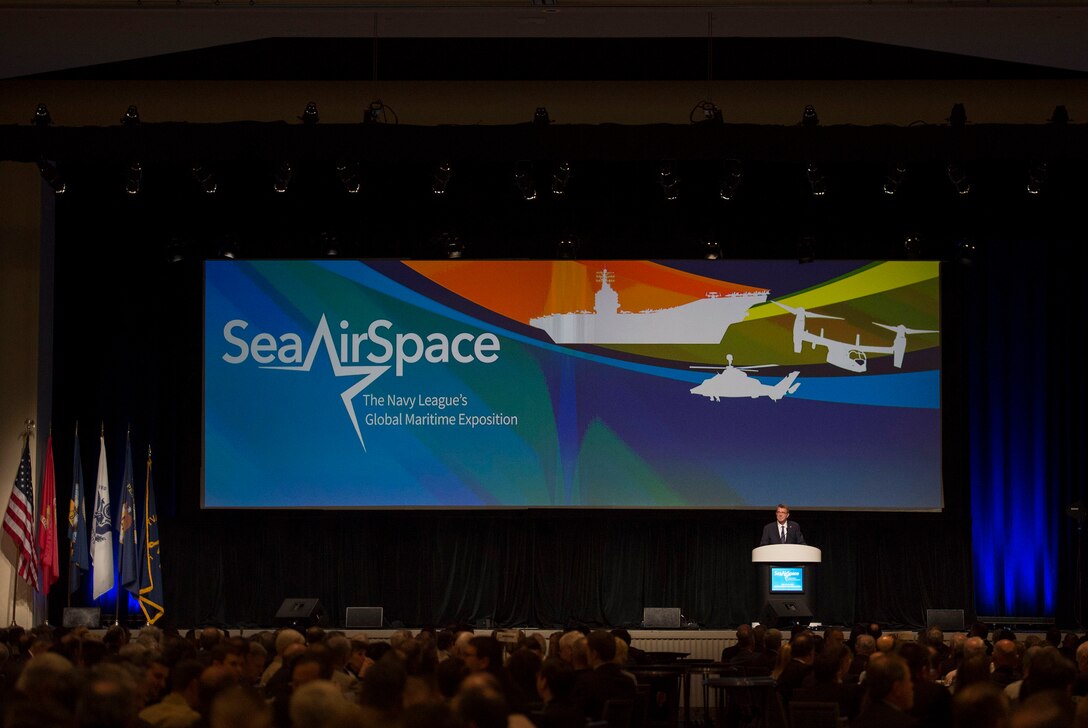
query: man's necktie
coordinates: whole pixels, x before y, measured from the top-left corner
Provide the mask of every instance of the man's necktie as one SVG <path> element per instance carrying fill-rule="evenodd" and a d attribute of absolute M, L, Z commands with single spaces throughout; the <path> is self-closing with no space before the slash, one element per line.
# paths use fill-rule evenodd
<path fill-rule="evenodd" d="M 781 543 L 785 543 L 786 541 L 786 533 L 785 526 L 783 525 L 781 526 L 780 527 L 780 535 Z"/>

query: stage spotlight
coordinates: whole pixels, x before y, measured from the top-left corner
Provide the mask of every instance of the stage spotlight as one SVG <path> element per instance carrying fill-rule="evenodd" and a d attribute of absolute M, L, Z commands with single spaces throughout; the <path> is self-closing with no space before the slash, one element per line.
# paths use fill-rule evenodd
<path fill-rule="evenodd" d="M 666 161 L 661 164 L 659 172 L 660 178 L 660 184 L 662 188 L 665 200 L 670 201 L 674 201 L 678 199 L 680 191 L 680 181 L 675 173 L 672 161 Z"/>
<path fill-rule="evenodd" d="M 327 257 L 337 257 L 340 253 L 340 247 L 338 239 L 336 235 L 328 232 L 322 232 L 319 237 L 321 254 Z"/>
<path fill-rule="evenodd" d="M 273 188 L 275 193 L 281 194 L 286 193 L 293 174 L 292 168 L 289 162 L 283 161 L 278 164 L 274 171 L 274 184 Z"/>
<path fill-rule="evenodd" d="M 514 175 L 515 183 L 523 200 L 528 201 L 532 201 L 537 199 L 537 193 L 533 171 L 533 165 L 529 162 L 519 162 L 515 170 Z"/>
<path fill-rule="evenodd" d="M 399 124 L 399 118 L 393 108 L 387 105 L 380 99 L 376 99 L 370 103 L 364 115 L 363 119 L 364 123 L 390 123 Z"/>
<path fill-rule="evenodd" d="M 707 260 L 719 260 L 722 256 L 722 249 L 720 243 L 711 238 L 703 241 L 702 244 L 702 257 Z"/>
<path fill-rule="evenodd" d="M 947 166 L 947 174 L 957 193 L 962 196 L 969 194 L 971 188 L 970 183 L 964 170 L 958 163 L 949 163 Z"/>
<path fill-rule="evenodd" d="M 798 262 L 802 264 L 807 263 L 812 263 L 815 259 L 815 254 L 816 240 L 810 235 L 804 235 L 799 238 L 796 246 L 796 250 Z"/>
<path fill-rule="evenodd" d="M 299 118 L 305 125 L 310 126 L 316 125 L 319 121 L 319 116 L 316 102 L 311 101 L 306 106 L 303 113 Z"/>
<path fill-rule="evenodd" d="M 917 259 L 921 252 L 922 242 L 919 236 L 913 234 L 909 234 L 904 237 L 903 245 L 905 252 L 910 259 Z"/>
<path fill-rule="evenodd" d="M 713 102 L 707 101 L 699 101 L 693 108 L 689 115 L 689 121 L 692 123 L 707 123 L 719 125 L 723 123 L 723 116 L 721 111 Z"/>
<path fill-rule="evenodd" d="M 194 163 L 191 168 L 192 176 L 198 184 L 203 192 L 210 195 L 217 193 L 217 182 L 212 171 L 200 163 Z"/>
<path fill-rule="evenodd" d="M 1047 179 L 1048 173 L 1048 167 L 1046 162 L 1042 161 L 1038 161 L 1030 166 L 1028 174 L 1027 192 L 1031 195 L 1039 195 L 1042 191 Z"/>
<path fill-rule="evenodd" d="M 436 168 L 432 176 L 432 192 L 436 195 L 445 195 L 452 173 L 451 163 L 447 162 L 442 162 Z"/>
<path fill-rule="evenodd" d="M 142 163 L 138 161 L 134 161 L 128 167 L 126 171 L 125 186 L 126 193 L 130 195 L 136 195 L 141 191 L 143 175 Z"/>
<path fill-rule="evenodd" d="M 464 245 L 458 236 L 454 233 L 444 233 L 439 239 L 441 251 L 448 260 L 461 259 L 464 254 Z"/>
<path fill-rule="evenodd" d="M 884 194 L 891 196 L 896 194 L 905 177 L 906 173 L 905 165 L 901 164 L 894 164 L 889 170 L 884 182 L 883 188 Z"/>
<path fill-rule="evenodd" d="M 178 238 L 172 238 L 166 246 L 166 259 L 169 264 L 176 264 L 182 262 L 185 256 L 185 247 L 182 241 Z"/>
<path fill-rule="evenodd" d="M 358 194 L 361 189 L 361 184 L 358 172 L 358 164 L 354 162 L 342 161 L 336 163 L 336 167 L 337 175 L 347 194 Z"/>
<path fill-rule="evenodd" d="M 573 260 L 578 258 L 578 245 L 577 238 L 571 235 L 565 235 L 558 241 L 556 254 L 558 259 L 565 260 Z"/>
<path fill-rule="evenodd" d="M 964 104 L 960 103 L 953 104 L 948 120 L 951 127 L 957 129 L 962 129 L 967 124 L 967 117 Z"/>
<path fill-rule="evenodd" d="M 129 105 L 122 117 L 121 117 L 120 122 L 124 127 L 129 128 L 134 127 L 140 124 L 140 118 L 137 106 L 135 105 Z"/>
<path fill-rule="evenodd" d="M 542 106 L 536 108 L 533 119 L 533 124 L 536 126 L 548 126 L 551 122 L 549 114 L 546 108 Z"/>
<path fill-rule="evenodd" d="M 239 246 L 233 237 L 227 237 L 222 240 L 219 249 L 219 254 L 221 258 L 233 260 L 237 258 L 239 254 Z"/>
<path fill-rule="evenodd" d="M 49 125 L 53 123 L 53 121 L 45 103 L 39 103 L 32 118 L 31 123 L 35 126 L 41 128 Z"/>
<path fill-rule="evenodd" d="M 980 251 L 978 245 L 975 241 L 968 239 L 959 240 L 955 245 L 956 249 L 956 253 L 960 263 L 964 265 L 971 265 L 977 260 Z"/>
<path fill-rule="evenodd" d="M 66 183 L 57 168 L 53 163 L 46 161 L 39 161 L 38 168 L 42 178 L 46 182 L 56 195 L 61 195 L 65 193 L 66 189 Z"/>
<path fill-rule="evenodd" d="M 806 105 L 803 110 L 801 124 L 804 128 L 808 128 L 810 129 L 819 126 L 819 119 L 816 111 L 813 105 Z"/>
<path fill-rule="evenodd" d="M 826 195 L 827 191 L 827 185 L 825 177 L 819 166 L 814 163 L 809 163 L 806 167 L 806 174 L 810 187 L 812 195 L 818 197 L 822 197 Z"/>
<path fill-rule="evenodd" d="M 1070 118 L 1067 109 L 1064 105 L 1057 105 L 1055 108 L 1049 121 L 1051 124 L 1058 125 L 1068 125 Z"/>
<path fill-rule="evenodd" d="M 730 159 L 725 161 L 722 179 L 719 189 L 719 195 L 722 200 L 732 200 L 736 195 L 742 182 L 743 176 L 743 169 L 740 161 L 736 159 Z"/>
<path fill-rule="evenodd" d="M 567 186 L 571 176 L 571 166 L 569 162 L 559 162 L 556 169 L 552 177 L 551 191 L 554 196 L 561 197 L 565 195 Z"/>

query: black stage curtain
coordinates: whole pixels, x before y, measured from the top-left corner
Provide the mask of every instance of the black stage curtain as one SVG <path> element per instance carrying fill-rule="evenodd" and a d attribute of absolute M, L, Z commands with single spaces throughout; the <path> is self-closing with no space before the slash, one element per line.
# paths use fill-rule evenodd
<path fill-rule="evenodd" d="M 676 606 L 695 625 L 720 628 L 755 619 L 757 578 L 749 555 L 771 513 L 746 511 L 500 511 L 496 512 L 210 511 L 200 510 L 202 285 L 199 257 L 215 255 L 217 240 L 232 233 L 246 257 L 315 257 L 317 249 L 302 245 L 329 223 L 357 236 L 356 256 L 409 256 L 414 245 L 452 220 L 470 242 L 475 223 L 493 255 L 506 256 L 522 232 L 534 243 L 523 255 L 554 256 L 542 231 L 580 225 L 600 257 L 683 257 L 705 220 L 714 220 L 720 240 L 745 245 L 748 257 L 790 257 L 796 234 L 811 222 L 818 238 L 817 255 L 885 258 L 905 255 L 899 234 L 910 222 L 934 256 L 959 250 L 945 245 L 970 232 L 985 241 L 1000 232 L 1023 240 L 1072 239 L 1085 183 L 1071 168 L 1052 164 L 1049 184 L 1079 184 L 1057 213 L 1057 233 L 1020 213 L 1026 167 L 997 162 L 970 168 L 978 181 L 970 199 L 956 198 L 941 163 L 917 170 L 915 192 L 891 200 L 880 191 L 886 164 L 840 162 L 831 167 L 832 196 L 815 201 L 805 185 L 801 162 L 745 165 L 748 192 L 738 207 L 710 208 L 719 162 L 685 180 L 703 179 L 709 192 L 674 209 L 663 204 L 655 180 L 657 161 L 582 164 L 581 180 L 592 180 L 555 219 L 520 208 L 504 165 L 473 168 L 493 184 L 430 208 L 428 165 L 389 165 L 375 175 L 386 183 L 369 197 L 347 196 L 336 181 L 307 189 L 302 166 L 287 199 L 273 195 L 262 166 L 224 177 L 218 196 L 203 196 L 185 168 L 147 166 L 140 195 L 123 195 L 123 163 L 68 165 L 70 190 L 57 199 L 53 340 L 53 426 L 58 494 L 71 485 L 70 433 L 79 421 L 87 496 L 92 499 L 99 427 L 104 425 L 115 481 L 129 426 L 135 453 L 154 447 L 167 625 L 268 625 L 284 597 L 318 596 L 337 623 L 347 606 L 384 606 L 387 620 L 410 626 L 491 620 L 498 625 L 639 624 L 644 607 Z M 818 585 L 818 618 L 826 624 L 873 620 L 887 624 L 921 625 L 927 608 L 974 608 L 968 468 L 966 343 L 976 310 L 964 306 L 964 272 L 957 255 L 947 264 L 943 297 L 945 509 L 940 513 L 805 512 L 794 509 L 809 542 L 824 550 Z M 178 231 L 199 243 L 180 264 L 165 262 L 170 237 Z M 50 595 L 50 619 L 58 624 L 66 590 L 62 579 Z M 1059 571 L 1072 574 L 1070 537 L 1062 537 Z M 71 599 L 76 607 L 91 603 L 85 587 Z M 791 458 L 788 442 L 772 445 Z M 58 513 L 63 533 L 67 508 Z"/>

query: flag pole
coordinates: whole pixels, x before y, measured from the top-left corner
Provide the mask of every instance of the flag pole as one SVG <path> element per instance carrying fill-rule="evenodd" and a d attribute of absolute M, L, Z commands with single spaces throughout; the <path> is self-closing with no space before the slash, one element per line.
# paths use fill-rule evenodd
<path fill-rule="evenodd" d="M 69 573 L 71 573 L 72 565 L 72 561 L 74 557 L 75 544 L 73 540 L 69 537 Z M 72 593 L 69 589 L 67 593 L 67 607 L 71 609 L 72 603 Z M 78 443 L 78 418 L 75 422 L 75 438 Z M 72 477 L 76 477 L 74 473 Z"/>
<path fill-rule="evenodd" d="M 11 608 L 11 627 L 17 627 L 16 615 L 18 579 L 17 572 L 13 569 L 13 578 L 11 590 L 12 597 Z M 29 442 L 35 424 L 33 419 L 28 418 L 24 422 L 24 432 L 22 436 L 25 440 L 25 446 L 29 449 Z M 34 506 L 32 502 L 31 508 Z"/>

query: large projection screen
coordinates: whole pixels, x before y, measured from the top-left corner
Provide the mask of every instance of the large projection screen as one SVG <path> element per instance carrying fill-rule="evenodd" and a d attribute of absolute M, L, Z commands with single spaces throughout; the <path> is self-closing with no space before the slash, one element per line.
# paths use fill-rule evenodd
<path fill-rule="evenodd" d="M 785 501 L 795 508 L 936 510 L 942 508 L 941 457 L 939 263 L 923 261 L 604 261 L 214 260 L 205 267 L 203 507 L 216 508 L 766 508 Z"/>

